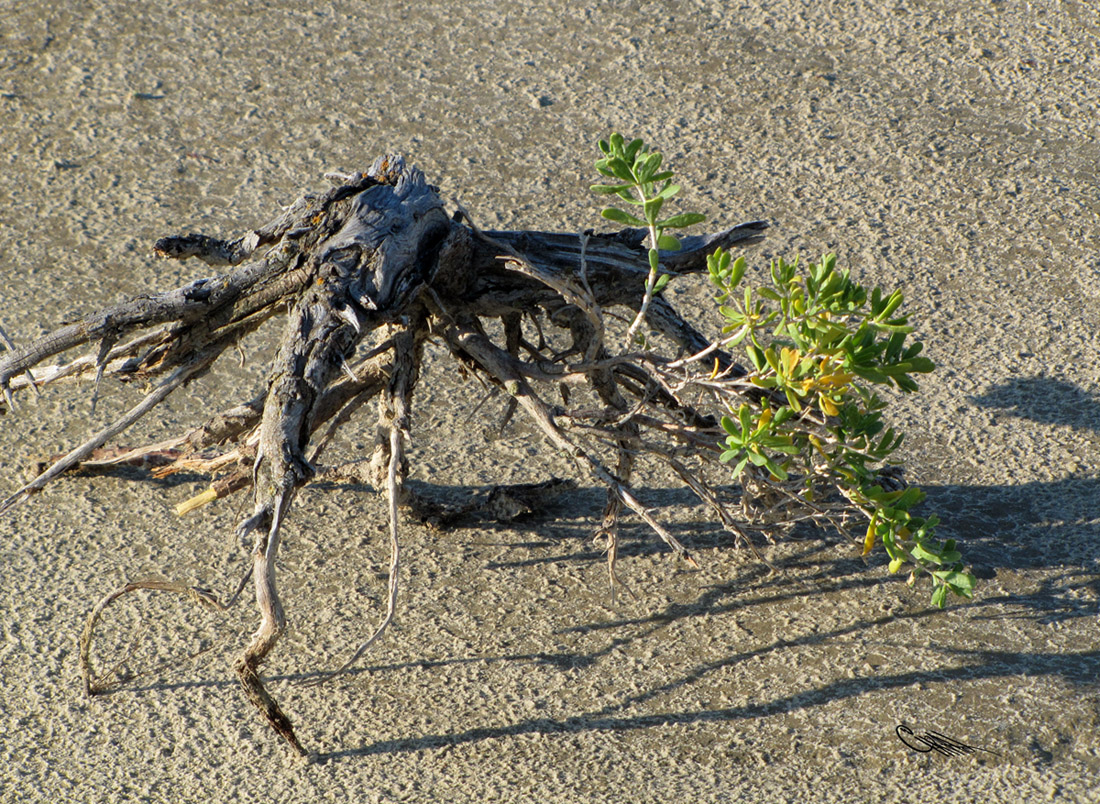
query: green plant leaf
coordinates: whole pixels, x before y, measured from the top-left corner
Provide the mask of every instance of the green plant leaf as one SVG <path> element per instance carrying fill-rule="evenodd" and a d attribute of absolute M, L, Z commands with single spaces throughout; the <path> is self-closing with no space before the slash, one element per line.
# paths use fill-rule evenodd
<path fill-rule="evenodd" d="M 935 553 L 931 552 L 922 545 L 918 543 L 911 548 L 911 553 L 914 558 L 936 564 L 943 564 L 941 556 Z"/>
<path fill-rule="evenodd" d="M 752 413 L 748 404 L 742 404 L 739 408 L 737 412 L 740 428 L 739 436 L 744 439 L 753 431 L 752 422 Z"/>
<path fill-rule="evenodd" d="M 612 207 L 602 209 L 601 215 L 606 219 L 629 226 L 636 227 L 647 227 L 646 222 L 622 210 Z"/>
<path fill-rule="evenodd" d="M 946 596 L 948 589 L 946 585 L 940 585 L 935 588 L 932 595 L 931 601 L 934 606 L 941 609 L 945 608 L 946 600 Z"/>
<path fill-rule="evenodd" d="M 789 407 L 783 406 L 778 409 L 775 414 L 773 420 L 775 426 L 778 427 L 783 425 L 795 415 L 795 411 Z"/>
<path fill-rule="evenodd" d="M 904 489 L 900 495 L 894 500 L 892 504 L 894 508 L 902 510 L 907 510 L 923 501 L 927 496 L 920 488 L 913 486 Z"/>
<path fill-rule="evenodd" d="M 635 172 L 640 183 L 644 183 L 652 181 L 654 176 L 659 170 L 662 160 L 662 155 L 658 152 L 648 153 L 643 159 L 640 159 L 635 162 Z"/>
<path fill-rule="evenodd" d="M 708 271 L 713 280 L 720 280 L 727 272 L 729 268 L 731 260 L 731 255 L 720 247 L 711 254 L 707 256 L 707 261 Z"/>
<path fill-rule="evenodd" d="M 786 481 L 789 477 L 788 473 L 780 466 L 773 461 L 769 459 L 764 462 L 765 467 L 778 481 Z"/>
<path fill-rule="evenodd" d="M 739 256 L 732 266 L 728 282 L 729 286 L 733 287 L 739 284 L 745 273 L 746 265 L 744 258 Z"/>
<path fill-rule="evenodd" d="M 747 343 L 745 347 L 746 352 L 752 361 L 757 371 L 763 371 L 766 365 L 766 361 L 763 350 L 751 343 Z"/>
<path fill-rule="evenodd" d="M 659 214 L 665 198 L 657 197 L 644 201 L 643 208 L 646 219 L 651 222 L 655 222 Z"/>
<path fill-rule="evenodd" d="M 657 223 L 663 228 L 682 228 L 702 222 L 706 220 L 706 216 L 700 213 L 680 213 Z"/>
<path fill-rule="evenodd" d="M 613 156 L 603 161 L 607 171 L 612 175 L 624 182 L 635 184 L 637 180 L 630 166 L 620 157 Z"/>
<path fill-rule="evenodd" d="M 606 185 L 608 184 L 597 184 L 589 186 L 591 190 L 597 193 L 604 194 L 616 194 L 621 192 L 624 190 L 629 190 L 634 186 L 630 184 Z"/>
<path fill-rule="evenodd" d="M 929 373 L 935 370 L 935 363 L 930 359 L 922 357 L 914 357 L 906 361 L 907 370 L 911 372 L 922 373 Z"/>
<path fill-rule="evenodd" d="M 769 347 L 764 350 L 764 356 L 767 363 L 771 370 L 777 373 L 779 368 L 778 357 L 774 348 L 773 347 Z"/>
<path fill-rule="evenodd" d="M 947 570 L 945 571 L 933 571 L 932 575 L 937 578 L 950 587 L 953 592 L 962 596 L 971 597 L 976 581 L 974 574 L 953 570 Z"/>

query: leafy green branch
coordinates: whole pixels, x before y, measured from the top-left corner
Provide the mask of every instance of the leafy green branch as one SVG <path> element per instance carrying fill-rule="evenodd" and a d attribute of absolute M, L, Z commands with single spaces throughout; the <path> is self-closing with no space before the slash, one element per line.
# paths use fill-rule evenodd
<path fill-rule="evenodd" d="M 931 372 L 935 364 L 922 355 L 923 343 L 908 340 L 914 329 L 900 310 L 904 298 L 899 290 L 885 295 L 878 287 L 869 292 L 846 271 L 837 270 L 835 255 L 828 255 L 800 272 L 798 264 L 778 259 L 770 264 L 770 285 L 754 290 L 742 286 L 746 265 L 720 249 L 707 260 L 711 280 L 719 291 L 718 301 L 727 343 L 742 346 L 753 367 L 747 381 L 764 392 L 742 402 L 721 420 L 725 433 L 720 460 L 733 464 L 733 477 L 741 477 L 748 466 L 760 468 L 762 483 L 795 481 L 798 497 L 809 506 L 837 491 L 868 519 L 863 554 L 867 555 L 879 541 L 889 556 L 891 574 L 911 564 L 910 584 L 924 571 L 933 579 L 933 604 L 943 607 L 948 592 L 970 599 L 975 577 L 965 571 L 955 541 L 937 542 L 934 537 L 937 517 L 922 518 L 911 512 L 926 496 L 916 487 L 895 488 L 884 468 L 902 442 L 902 435 L 884 424 L 881 416 L 886 405 L 873 386 L 894 387 L 905 393 L 919 389 L 913 375 Z"/>
<path fill-rule="evenodd" d="M 901 309 L 903 293 L 866 288 L 837 266 L 834 254 L 804 267 L 778 259 L 770 264 L 770 283 L 754 289 L 745 284 L 746 262 L 720 249 L 708 257 L 709 278 L 719 293 L 717 300 L 724 338 L 699 354 L 663 365 L 654 357 L 651 369 L 662 373 L 678 398 L 694 387 L 728 410 L 722 418 L 717 458 L 742 486 L 741 511 L 752 521 L 779 523 L 809 519 L 849 530 L 853 514 L 865 522 L 864 556 L 880 542 L 889 556 L 891 574 L 910 566 L 910 585 L 924 572 L 932 578 L 934 604 L 944 606 L 948 592 L 970 599 L 974 583 L 953 540 L 935 540 L 936 517 L 923 518 L 914 512 L 926 495 L 918 488 L 904 486 L 891 463 L 904 438 L 882 420 L 887 404 L 876 389 L 888 388 L 907 393 L 919 389 L 915 377 L 934 369 Z M 633 343 L 654 295 L 661 292 L 670 276 L 660 271 L 660 251 L 678 250 L 681 242 L 667 231 L 701 222 L 705 216 L 686 212 L 662 218 L 663 205 L 681 191 L 660 156 L 637 138 L 628 142 L 617 132 L 598 144 L 602 155 L 594 167 L 613 182 L 591 186 L 596 193 L 615 196 L 635 208 L 633 213 L 613 206 L 601 210 L 606 220 L 647 229 L 649 269 L 642 304 L 628 331 L 627 343 Z M 745 375 L 721 370 L 718 348 L 741 347 L 752 367 Z M 703 357 L 714 353 L 715 364 L 708 376 L 697 371 Z M 718 507 L 724 523 L 733 522 L 724 508 Z M 690 484 L 702 489 L 701 477 L 694 477 Z"/>
<path fill-rule="evenodd" d="M 675 196 L 682 188 L 672 182 L 673 171 L 661 170 L 663 158 L 659 152 L 650 152 L 640 138 L 627 143 L 621 134 L 613 133 L 608 140 L 599 140 L 598 147 L 605 156 L 595 163 L 596 171 L 618 183 L 592 185 L 591 189 L 598 193 L 616 196 L 627 203 L 639 208 L 640 217 L 616 207 L 607 207 L 600 212 L 604 218 L 627 226 L 647 228 L 649 244 L 649 271 L 645 284 L 642 304 L 627 333 L 627 343 L 633 342 L 652 302 L 652 298 L 663 290 L 669 280 L 670 274 L 659 274 L 659 250 L 675 251 L 680 249 L 680 241 L 666 230 L 685 227 L 705 221 L 705 215 L 698 213 L 681 213 L 661 219 L 660 215 L 665 202 Z"/>

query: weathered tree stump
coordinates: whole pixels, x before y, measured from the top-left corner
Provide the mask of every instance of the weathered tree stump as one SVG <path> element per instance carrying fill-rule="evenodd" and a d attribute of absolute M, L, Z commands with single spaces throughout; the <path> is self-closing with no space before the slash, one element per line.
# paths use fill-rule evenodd
<path fill-rule="evenodd" d="M 345 666 L 355 661 L 393 618 L 399 565 L 398 506 L 406 502 L 404 446 L 423 350 L 429 337 L 443 344 L 460 364 L 508 393 L 555 447 L 609 490 L 599 533 L 607 539 L 610 579 L 615 585 L 616 526 L 623 505 L 637 514 L 682 558 L 692 560 L 686 549 L 652 515 L 629 487 L 633 465 L 643 455 L 668 464 L 741 540 L 744 535 L 697 463 L 715 460 L 720 431 L 706 407 L 754 392 L 730 358 L 659 297 L 654 299 L 646 323 L 668 350 L 615 348 L 604 334 L 609 307 L 639 308 L 648 266 L 642 230 L 627 230 L 610 235 L 478 230 L 462 211 L 450 215 L 422 174 L 395 155 L 379 158 L 366 173 L 332 176 L 337 186 L 320 195 L 304 195 L 271 222 L 230 242 L 196 234 L 164 238 L 154 246 L 158 254 L 177 259 L 196 258 L 212 266 L 232 266 L 229 272 L 102 310 L 0 356 L 0 388 L 9 411 L 16 391 L 63 381 L 112 378 L 153 384 L 141 403 L 51 465 L 0 504 L 0 513 L 25 500 L 72 467 L 157 458 L 157 474 L 192 468 L 218 475 L 210 491 L 191 502 L 190 508 L 251 486 L 254 504 L 237 533 L 251 543 L 250 567 L 232 600 L 252 577 L 261 624 L 235 664 L 247 696 L 291 746 L 304 753 L 289 720 L 265 688 L 258 670 L 287 626 L 274 577 L 281 527 L 295 492 L 315 476 L 318 455 L 331 433 L 368 400 L 380 399 L 378 438 L 370 464 L 375 484 L 385 484 L 389 503 L 391 554 L 388 611 L 381 625 Z M 271 317 L 287 314 L 286 330 L 269 370 L 266 393 L 218 414 L 176 439 L 145 447 L 111 451 L 105 445 L 180 387 L 201 377 L 220 355 Z M 753 221 L 707 237 L 686 237 L 681 252 L 663 254 L 663 268 L 677 275 L 705 271 L 707 255 L 718 247 L 742 247 L 759 241 L 767 224 Z M 108 602 L 137 587 L 187 594 L 205 605 L 224 606 L 208 591 L 169 583 L 137 584 L 115 591 L 96 606 L 82 640 L 82 666 L 90 695 L 110 685 L 92 671 L 90 649 L 93 627 Z M 581 384 L 593 389 L 599 404 L 570 408 L 568 388 Z M 93 351 L 57 365 L 42 365 L 51 358 L 90 343 Z M 548 402 L 543 386 L 563 391 L 561 405 Z M 484 323 L 499 318 L 503 333 L 493 340 Z M 543 331 L 559 332 L 557 350 Z"/>

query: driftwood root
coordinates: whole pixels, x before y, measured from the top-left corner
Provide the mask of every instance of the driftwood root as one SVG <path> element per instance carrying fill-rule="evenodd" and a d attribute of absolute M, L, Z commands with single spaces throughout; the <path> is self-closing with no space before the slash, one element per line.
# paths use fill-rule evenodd
<path fill-rule="evenodd" d="M 708 410 L 758 393 L 719 343 L 713 344 L 659 295 L 648 308 L 646 324 L 662 348 L 630 353 L 608 346 L 612 308 L 638 311 L 648 266 L 641 230 L 607 235 L 478 230 L 464 210 L 448 215 L 435 188 L 398 156 L 385 156 L 364 173 L 333 175 L 336 186 L 323 193 L 304 195 L 269 223 L 228 241 L 197 234 L 163 238 L 154 247 L 163 258 L 198 260 L 227 272 L 101 310 L 21 347 L 0 332 L 8 351 L 0 356 L 0 412 L 13 409 L 15 392 L 86 379 L 97 389 L 108 378 L 151 385 L 138 404 L 67 454 L 57 457 L 0 504 L 0 513 L 28 499 L 69 469 L 149 462 L 160 477 L 185 469 L 218 475 L 208 490 L 180 506 L 181 513 L 250 487 L 253 505 L 236 532 L 249 551 L 249 568 L 261 623 L 234 665 L 246 696 L 295 751 L 305 753 L 289 719 L 264 685 L 260 670 L 287 627 L 275 577 L 281 527 L 298 490 L 325 470 L 317 461 L 334 434 L 363 404 L 378 398 L 378 439 L 369 462 L 373 483 L 387 490 L 391 558 L 386 612 L 380 624 L 341 667 L 317 679 L 332 678 L 354 663 L 394 620 L 400 565 L 398 508 L 407 503 L 405 450 L 426 343 L 440 342 L 461 366 L 507 400 L 506 415 L 524 413 L 556 450 L 570 457 L 580 474 L 606 487 L 607 497 L 597 533 L 605 540 L 612 591 L 620 583 L 616 569 L 621 515 L 632 511 L 687 563 L 696 564 L 689 551 L 635 494 L 630 482 L 639 460 L 654 459 L 672 468 L 741 543 L 750 539 L 704 471 L 715 460 L 720 429 Z M 215 361 L 270 317 L 286 315 L 284 334 L 268 371 L 266 388 L 179 436 L 144 447 L 113 449 L 107 445 L 181 387 L 201 378 Z M 714 248 L 741 248 L 759 241 L 767 224 L 753 221 L 706 237 L 684 237 L 682 251 L 662 255 L 662 266 L 676 275 L 703 272 Z M 109 602 L 139 588 L 187 595 L 205 606 L 222 607 L 209 592 L 167 582 L 136 582 L 111 593 L 93 609 L 81 642 L 81 663 L 89 695 L 107 688 L 112 674 L 96 677 L 91 664 L 92 631 Z M 87 351 L 62 363 L 49 361 L 81 347 Z"/>

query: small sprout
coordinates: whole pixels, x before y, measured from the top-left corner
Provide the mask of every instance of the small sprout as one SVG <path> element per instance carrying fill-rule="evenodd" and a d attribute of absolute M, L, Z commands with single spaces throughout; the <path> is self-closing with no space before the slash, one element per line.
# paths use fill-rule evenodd
<path fill-rule="evenodd" d="M 640 207 L 641 217 L 613 206 L 600 211 L 603 218 L 623 225 L 648 229 L 650 270 L 645 283 L 642 303 L 627 332 L 626 343 L 645 343 L 645 338 L 636 334 L 645 319 L 653 297 L 659 294 L 667 284 L 669 276 L 660 274 L 659 250 L 678 251 L 681 247 L 680 240 L 665 230 L 683 228 L 705 221 L 705 216 L 699 213 L 679 213 L 663 219 L 659 217 L 665 202 L 679 193 L 681 186 L 672 182 L 674 174 L 670 170 L 660 171 L 664 159 L 660 153 L 649 151 L 641 139 L 633 139 L 628 144 L 622 134 L 614 133 L 607 139 L 598 141 L 598 148 L 604 156 L 595 163 L 596 170 L 605 177 L 619 180 L 614 184 L 595 184 L 590 187 L 596 193 L 616 196 L 630 205 Z"/>

